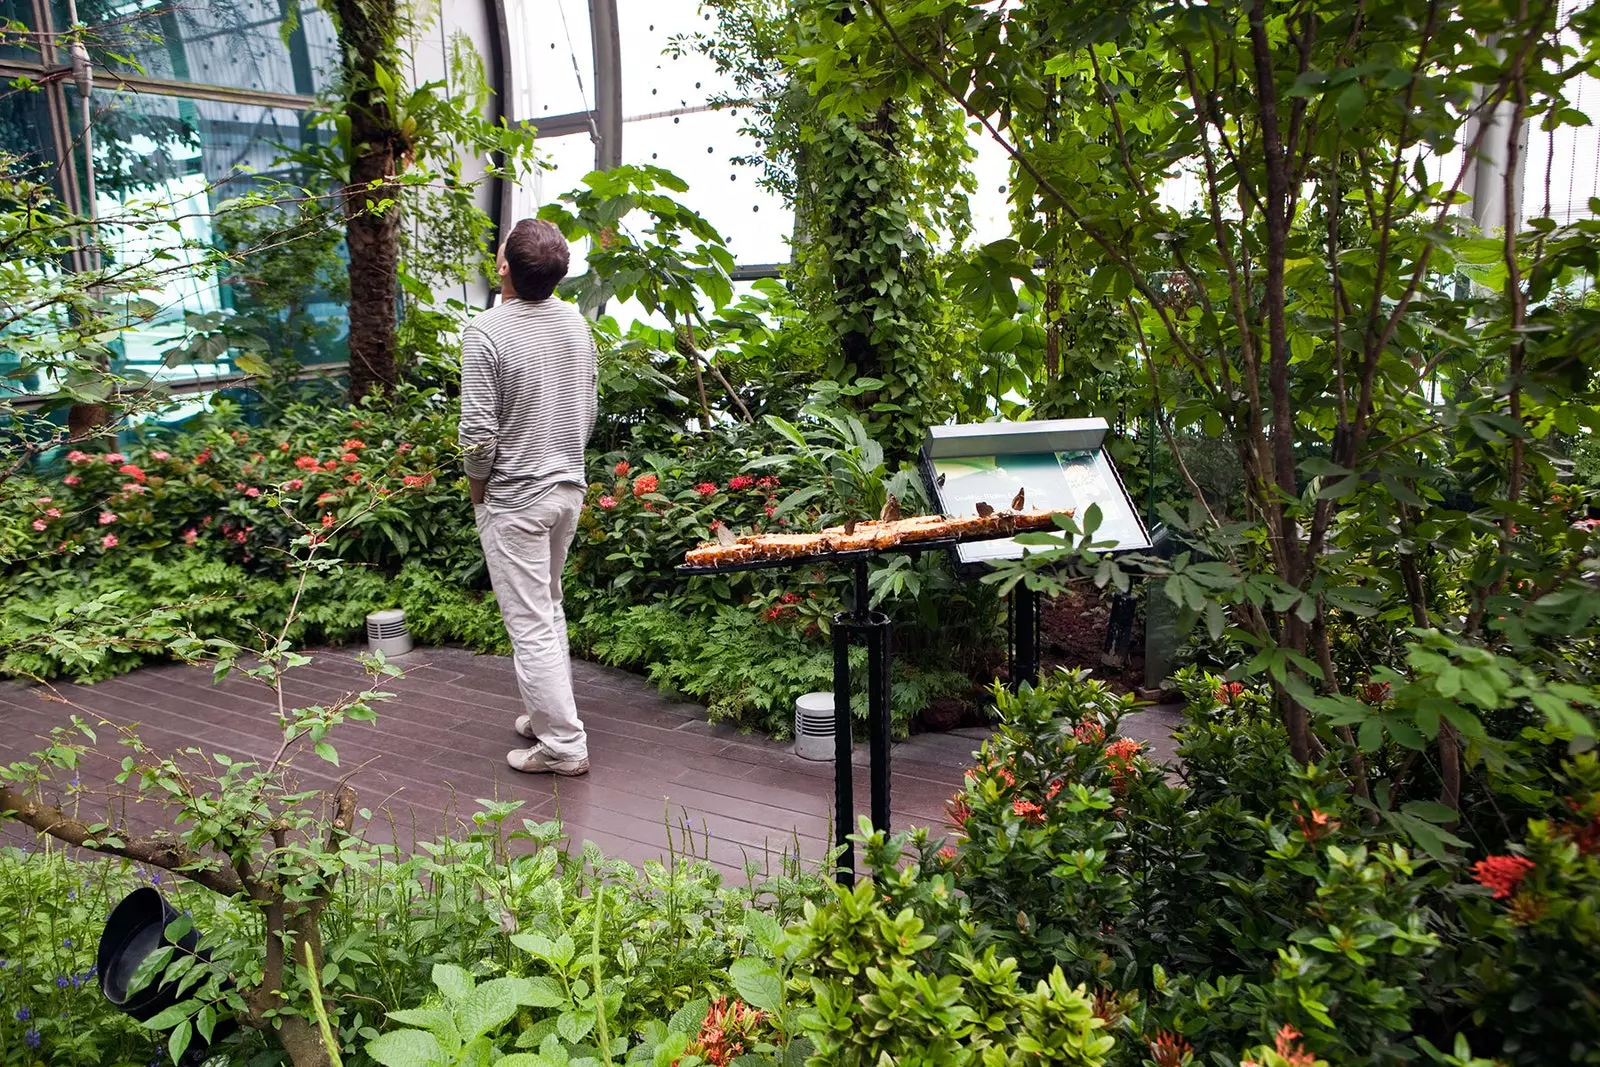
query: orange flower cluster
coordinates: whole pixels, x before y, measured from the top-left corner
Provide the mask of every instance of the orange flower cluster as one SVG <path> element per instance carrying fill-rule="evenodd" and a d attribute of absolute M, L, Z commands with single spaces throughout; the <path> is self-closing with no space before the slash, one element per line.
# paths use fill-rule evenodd
<path fill-rule="evenodd" d="M 1119 738 L 1106 746 L 1105 750 L 1109 767 L 1112 773 L 1111 791 L 1119 795 L 1125 791 L 1129 774 L 1134 770 L 1134 762 L 1140 751 L 1140 743 L 1130 738 Z"/>
<path fill-rule="evenodd" d="M 972 813 L 962 794 L 958 793 L 953 795 L 947 805 L 948 814 L 952 825 L 959 829 L 964 828 Z"/>
<path fill-rule="evenodd" d="M 1338 829 L 1340 825 L 1339 820 L 1333 819 L 1327 814 L 1313 807 L 1308 814 L 1296 814 L 1296 820 L 1301 832 L 1308 842 L 1312 842 Z M 1299 812 L 1299 803 L 1295 802 L 1295 809 Z"/>
<path fill-rule="evenodd" d="M 1231 705 L 1235 699 L 1243 693 L 1245 687 L 1239 682 L 1232 682 L 1218 687 L 1214 692 L 1214 696 L 1219 704 Z"/>
<path fill-rule="evenodd" d="M 1090 744 L 1096 744 L 1104 740 L 1104 728 L 1097 722 L 1085 721 L 1077 726 L 1074 732 L 1074 736 L 1079 743 Z"/>
<path fill-rule="evenodd" d="M 1535 868 L 1535 864 L 1524 857 L 1507 855 L 1489 857 L 1474 865 L 1474 877 L 1481 884 L 1493 890 L 1493 899 L 1504 899 L 1510 897 L 1524 878 Z"/>
<path fill-rule="evenodd" d="M 687 1053 L 697 1056 L 714 1067 L 727 1067 L 736 1058 L 743 1055 L 754 1031 L 764 1021 L 764 1013 L 750 1008 L 736 999 L 730 1004 L 726 997 L 720 997 L 713 1003 L 695 1041 L 688 1046 Z"/>
<path fill-rule="evenodd" d="M 1179 1035 L 1163 1030 L 1158 1033 L 1156 1037 L 1147 1041 L 1151 1054 L 1151 1060 L 1159 1067 L 1180 1067 L 1192 1054 L 1192 1046 Z"/>
<path fill-rule="evenodd" d="M 1275 1052 L 1291 1067 L 1311 1067 L 1316 1061 L 1314 1055 L 1299 1046 L 1298 1041 L 1301 1035 L 1292 1026 L 1285 1024 L 1280 1028 L 1275 1037 Z M 1261 1067 L 1255 1060 L 1243 1060 L 1240 1067 Z"/>
<path fill-rule="evenodd" d="M 1040 804 L 1020 798 L 1013 802 L 1012 810 L 1014 814 L 1028 822 L 1035 824 L 1042 824 L 1045 820 L 1045 811 Z"/>

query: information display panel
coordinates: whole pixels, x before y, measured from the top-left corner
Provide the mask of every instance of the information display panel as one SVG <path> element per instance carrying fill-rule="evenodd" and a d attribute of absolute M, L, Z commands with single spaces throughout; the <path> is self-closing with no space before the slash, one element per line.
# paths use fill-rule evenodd
<path fill-rule="evenodd" d="M 1020 493 L 1022 507 L 1072 510 L 1080 522 L 1091 504 L 1098 504 L 1103 517 L 1093 539 L 1113 543 L 1112 551 L 1129 551 L 1149 548 L 1149 537 L 1103 445 L 1109 426 L 1101 418 L 1023 423 L 987 423 L 933 428 L 923 448 L 922 467 L 931 500 L 942 514 L 953 516 L 977 515 L 980 502 L 999 511 L 1015 507 Z M 997 560 L 1021 558 L 1026 548 L 1011 538 L 960 545 L 954 550 L 959 564 L 974 566 Z"/>

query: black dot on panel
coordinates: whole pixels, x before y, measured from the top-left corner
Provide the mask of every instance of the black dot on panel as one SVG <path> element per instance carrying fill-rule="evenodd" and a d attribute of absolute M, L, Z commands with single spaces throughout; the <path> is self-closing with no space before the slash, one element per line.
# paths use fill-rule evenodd
<path fill-rule="evenodd" d="M 759 205 L 755 205 L 751 207 L 753 213 L 759 212 Z"/>
<path fill-rule="evenodd" d="M 673 119 L 674 124 L 679 124 L 681 118 L 675 117 Z"/>
<path fill-rule="evenodd" d="M 696 80 L 695 84 L 695 88 L 699 89 L 700 87 L 701 89 L 701 82 Z"/>
<path fill-rule="evenodd" d="M 714 153 L 713 152 L 713 147 L 709 146 L 708 146 L 707 150 L 708 154 Z"/>
<path fill-rule="evenodd" d="M 658 153 L 653 152 L 650 157 L 653 159 L 658 159 Z"/>

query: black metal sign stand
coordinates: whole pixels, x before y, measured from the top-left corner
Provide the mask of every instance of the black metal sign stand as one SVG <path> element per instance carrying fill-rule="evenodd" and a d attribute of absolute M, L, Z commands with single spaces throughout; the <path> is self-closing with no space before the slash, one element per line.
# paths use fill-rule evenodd
<path fill-rule="evenodd" d="M 835 615 L 833 629 L 835 734 L 835 845 L 842 849 L 837 877 L 845 885 L 855 884 L 854 849 L 849 840 L 855 824 L 853 745 L 852 681 L 849 654 L 853 643 L 867 648 L 868 666 L 867 692 L 872 826 L 886 832 L 891 826 L 890 766 L 892 667 L 891 647 L 892 625 L 886 614 L 871 610 L 867 568 L 871 558 L 886 552 L 919 553 L 949 549 L 962 541 L 990 539 L 994 534 L 975 537 L 935 539 L 893 546 L 886 549 L 825 553 L 800 558 L 744 561 L 708 566 L 683 565 L 676 569 L 683 576 L 722 574 L 750 570 L 849 564 L 852 575 L 853 601 L 849 610 Z"/>
<path fill-rule="evenodd" d="M 889 829 L 891 805 L 890 789 L 891 677 L 891 622 L 885 614 L 870 609 L 865 559 L 853 564 L 854 601 L 852 610 L 835 615 L 833 625 L 836 792 L 835 841 L 844 850 L 839 861 L 838 880 L 848 887 L 855 884 L 854 849 L 848 839 L 854 828 L 853 725 L 850 647 L 856 641 L 866 646 L 868 658 L 867 690 L 872 827 L 883 832 Z"/>
<path fill-rule="evenodd" d="M 1010 659 L 1009 685 L 1014 692 L 1025 683 L 1035 687 L 1039 683 L 1041 656 L 1040 623 L 1041 615 L 1039 593 L 1024 582 L 1018 582 L 1012 589 L 1009 601 Z"/>

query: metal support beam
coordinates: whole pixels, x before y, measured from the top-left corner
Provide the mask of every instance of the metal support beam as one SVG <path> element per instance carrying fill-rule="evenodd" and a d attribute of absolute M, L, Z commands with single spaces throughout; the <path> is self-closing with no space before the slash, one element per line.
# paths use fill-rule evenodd
<path fill-rule="evenodd" d="M 622 72 L 619 28 L 616 0 L 590 0 L 592 43 L 595 92 L 596 170 L 609 170 L 622 163 Z"/>

